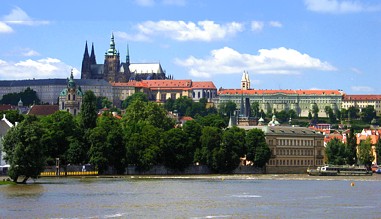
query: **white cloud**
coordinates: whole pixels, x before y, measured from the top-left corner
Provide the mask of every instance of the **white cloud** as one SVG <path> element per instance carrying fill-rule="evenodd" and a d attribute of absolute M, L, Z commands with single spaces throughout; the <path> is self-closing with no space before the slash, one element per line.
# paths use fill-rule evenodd
<path fill-rule="evenodd" d="M 0 21 L 0 33 L 9 33 L 13 32 L 13 30 L 10 26 L 5 23 Z"/>
<path fill-rule="evenodd" d="M 353 67 L 352 66 L 351 71 L 352 71 L 357 74 L 363 74 L 363 72 L 357 68 Z"/>
<path fill-rule="evenodd" d="M 305 0 L 305 4 L 308 10 L 324 13 L 352 13 L 370 11 L 377 11 L 381 9 L 380 5 L 367 5 L 362 2 L 363 1 L 345 0 Z"/>
<path fill-rule="evenodd" d="M 282 27 L 283 26 L 281 22 L 277 21 L 270 21 L 269 24 L 271 27 Z"/>
<path fill-rule="evenodd" d="M 162 0 L 163 4 L 168 5 L 185 6 L 186 4 L 186 0 L 163 0 L 163 2 Z"/>
<path fill-rule="evenodd" d="M 19 7 L 15 7 L 10 13 L 11 14 L 6 15 L 2 18 L 2 22 L 9 24 L 28 25 L 41 25 L 48 24 L 51 22 L 42 20 L 36 20 L 28 16 L 27 13 L 20 8 Z"/>
<path fill-rule="evenodd" d="M 118 36 L 120 36 L 124 39 L 139 41 L 146 41 L 153 37 L 162 36 L 160 37 L 165 37 L 179 41 L 208 41 L 225 39 L 226 37 L 233 36 L 238 32 L 244 31 L 244 25 L 240 23 L 236 22 L 232 22 L 223 24 L 218 24 L 213 21 L 200 21 L 196 23 L 193 22 L 177 21 L 162 20 L 157 22 L 151 21 L 147 21 L 136 25 L 138 32 L 137 34 L 129 34 L 122 32 L 118 32 Z"/>
<path fill-rule="evenodd" d="M 135 0 L 135 3 L 141 6 L 146 7 L 150 7 L 155 5 L 155 1 L 153 0 Z"/>
<path fill-rule="evenodd" d="M 78 79 L 80 76 L 80 72 L 76 69 L 71 66 L 64 63 L 61 60 L 52 58 L 46 58 L 44 59 L 34 60 L 30 59 L 22 61 L 15 63 L 11 62 L 7 62 L 3 60 L 0 60 L 0 80 L 12 80 L 31 79 L 35 78 L 35 79 L 58 78 L 67 78 L 70 74 L 72 68 L 74 75 Z"/>
<path fill-rule="evenodd" d="M 147 42 L 151 41 L 151 39 L 146 35 L 140 33 L 134 34 L 129 34 L 124 32 L 118 31 L 116 32 L 114 32 L 114 36 L 123 40 L 130 41 Z"/>
<path fill-rule="evenodd" d="M 235 50 L 225 46 L 224 48 L 211 51 L 211 56 L 204 58 L 198 58 L 191 56 L 184 60 L 176 59 L 174 63 L 189 68 L 189 72 L 192 76 L 199 77 L 211 77 L 218 74 L 231 74 L 240 73 L 245 70 L 247 70 L 259 74 L 299 74 L 305 70 L 336 71 L 335 67 L 328 63 L 312 57 L 307 54 L 303 54 L 295 50 L 282 47 L 271 49 L 260 49 L 256 55 L 250 54 L 242 54 Z"/>
<path fill-rule="evenodd" d="M 264 25 L 265 24 L 261 21 L 252 21 L 251 24 L 251 30 L 254 31 L 261 31 L 263 29 Z"/>
<path fill-rule="evenodd" d="M 351 86 L 351 90 L 357 92 L 370 92 L 374 91 L 374 89 L 368 86 Z"/>
<path fill-rule="evenodd" d="M 22 56 L 29 57 L 35 56 L 39 56 L 40 54 L 38 52 L 28 48 L 24 49 L 22 52 Z"/>

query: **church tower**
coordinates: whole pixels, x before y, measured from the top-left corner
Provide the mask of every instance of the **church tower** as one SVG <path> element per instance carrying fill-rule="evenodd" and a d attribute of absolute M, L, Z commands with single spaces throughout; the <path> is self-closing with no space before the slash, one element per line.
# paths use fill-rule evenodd
<path fill-rule="evenodd" d="M 88 52 L 88 48 L 87 41 L 86 41 L 84 54 L 82 62 L 81 75 L 81 79 L 91 79 L 91 64 L 90 57 Z M 95 59 L 95 56 L 94 57 Z"/>
<path fill-rule="evenodd" d="M 242 76 L 241 83 L 241 89 L 244 90 L 249 90 L 250 88 L 250 81 L 248 72 L 244 71 Z"/>
<path fill-rule="evenodd" d="M 90 65 L 96 65 L 97 63 L 96 64 L 96 59 L 94 49 L 94 45 L 92 42 L 92 47 L 90 57 Z"/>
<path fill-rule="evenodd" d="M 76 84 L 74 81 L 73 75 L 73 71 L 71 71 L 70 79 L 68 79 L 67 88 L 63 89 L 60 94 L 59 99 L 59 108 L 61 111 L 65 111 L 69 112 L 73 115 L 77 115 L 80 111 L 81 106 L 82 102 L 83 93 L 80 87 L 77 88 Z"/>
<path fill-rule="evenodd" d="M 110 48 L 106 51 L 105 55 L 104 68 L 104 79 L 109 82 L 113 82 L 118 81 L 118 76 L 120 64 L 120 56 L 119 52 L 115 49 L 114 35 L 112 33 L 110 44 Z"/>

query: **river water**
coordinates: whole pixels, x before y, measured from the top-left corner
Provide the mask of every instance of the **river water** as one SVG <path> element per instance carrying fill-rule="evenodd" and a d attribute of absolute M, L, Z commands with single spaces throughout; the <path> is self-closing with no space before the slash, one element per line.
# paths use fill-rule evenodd
<path fill-rule="evenodd" d="M 381 175 L 376 175 L 364 177 L 315 177 L 304 175 L 240 175 L 228 176 L 218 175 L 212 176 L 132 177 L 128 176 L 117 178 L 41 178 L 34 182 L 30 182 L 26 185 L 0 185 L 0 218 L 381 218 Z"/>

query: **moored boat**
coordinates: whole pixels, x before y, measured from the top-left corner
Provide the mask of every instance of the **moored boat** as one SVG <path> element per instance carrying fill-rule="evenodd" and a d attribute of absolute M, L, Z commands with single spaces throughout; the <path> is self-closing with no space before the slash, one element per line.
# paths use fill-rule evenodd
<path fill-rule="evenodd" d="M 372 175 L 373 172 L 365 167 L 353 166 L 333 166 L 325 165 L 327 166 L 317 167 L 317 169 L 309 169 L 308 168 L 307 173 L 312 176 L 363 176 Z"/>

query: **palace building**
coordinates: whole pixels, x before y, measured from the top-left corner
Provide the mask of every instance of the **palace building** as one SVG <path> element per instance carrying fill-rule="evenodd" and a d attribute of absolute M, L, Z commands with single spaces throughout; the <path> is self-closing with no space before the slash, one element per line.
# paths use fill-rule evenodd
<path fill-rule="evenodd" d="M 342 106 L 342 108 L 347 109 L 349 109 L 351 107 L 355 107 L 360 109 L 365 108 L 368 106 L 373 106 L 375 111 L 376 111 L 377 116 L 380 116 L 381 114 L 381 95 L 344 95 Z"/>
<path fill-rule="evenodd" d="M 102 64 L 97 64 L 96 58 L 94 50 L 94 44 L 92 44 L 91 52 L 89 56 L 87 41 L 86 41 L 84 54 L 82 62 L 81 79 L 103 79 L 109 82 L 127 82 L 131 80 L 137 80 L 135 81 L 146 80 L 167 79 L 165 72 L 161 67 L 160 63 L 130 63 L 129 49 L 127 45 L 127 53 L 125 62 L 122 62 L 120 58 L 120 54 L 116 47 L 114 39 L 114 35 L 112 33 L 109 49 L 105 52 L 104 63 Z"/>
<path fill-rule="evenodd" d="M 340 90 L 285 90 L 251 89 L 250 86 L 250 80 L 247 72 L 244 71 L 241 82 L 241 89 L 221 89 L 217 92 L 219 97 L 216 101 L 216 105 L 230 101 L 235 102 L 238 108 L 241 106 L 241 100 L 249 99 L 251 104 L 258 101 L 260 110 L 262 110 L 266 113 L 270 112 L 273 113 L 274 111 L 278 112 L 284 110 L 294 110 L 298 116 L 306 117 L 312 109 L 314 105 L 317 105 L 319 109 L 319 117 L 326 117 L 324 110 L 327 105 L 334 110 L 340 110 L 344 93 Z"/>

